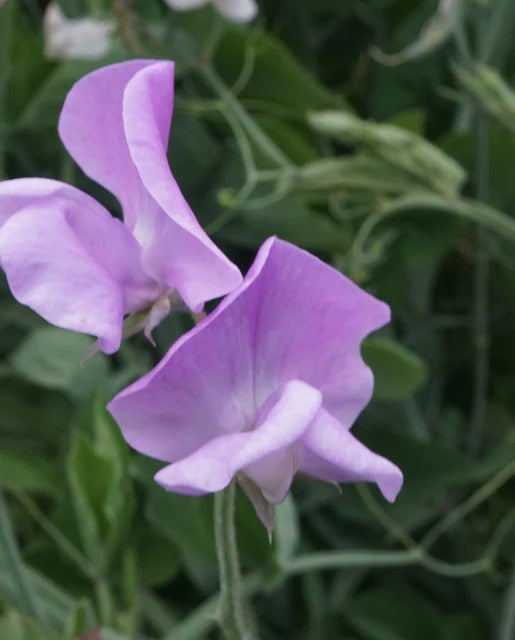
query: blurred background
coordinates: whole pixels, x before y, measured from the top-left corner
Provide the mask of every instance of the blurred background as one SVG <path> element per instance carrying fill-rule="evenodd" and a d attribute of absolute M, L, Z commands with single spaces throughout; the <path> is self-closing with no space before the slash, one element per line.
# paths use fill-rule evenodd
<path fill-rule="evenodd" d="M 82 174 L 65 152 L 55 129 L 63 100 L 73 83 L 88 71 L 112 62 L 141 56 L 176 60 L 176 99 L 169 156 L 172 170 L 203 226 L 224 251 L 245 271 L 265 237 L 275 234 L 312 251 L 392 306 L 393 323 L 365 343 L 362 353 L 377 375 L 374 399 L 353 428 L 360 439 L 396 463 L 405 472 L 405 485 L 395 505 L 386 504 L 373 486 L 348 486 L 339 494 L 333 486 L 297 478 L 292 495 L 281 508 L 272 545 L 247 502 L 238 496 L 238 534 L 246 580 L 263 638 L 297 640 L 513 640 L 515 636 L 515 246 L 515 41 L 515 3 L 511 0 L 259 0 L 257 17 L 249 24 L 233 24 L 209 4 L 192 12 L 176 12 L 162 0 L 4 0 L 0 7 L 0 179 L 41 176 L 65 180 L 92 194 L 118 216 L 119 204 Z M 156 349 L 140 337 L 129 339 L 112 359 L 100 354 L 80 365 L 91 339 L 51 327 L 14 301 L 2 276 L 0 289 L 0 636 L 4 640 L 201 640 L 215 637 L 217 572 L 211 520 L 212 498 L 186 498 L 166 493 L 151 481 L 158 464 L 127 449 L 104 406 L 113 394 L 155 364 L 176 337 L 192 325 L 188 316 L 173 315 L 156 330 Z"/>

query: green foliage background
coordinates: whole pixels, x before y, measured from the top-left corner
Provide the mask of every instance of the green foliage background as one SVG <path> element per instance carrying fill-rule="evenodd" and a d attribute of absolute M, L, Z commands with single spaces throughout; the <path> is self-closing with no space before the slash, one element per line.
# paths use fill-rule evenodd
<path fill-rule="evenodd" d="M 56 123 L 66 93 L 76 79 L 95 67 L 136 56 L 176 59 L 177 87 L 170 155 L 172 169 L 198 217 L 218 244 L 245 270 L 262 240 L 274 233 L 316 253 L 392 306 L 393 324 L 366 342 L 363 354 L 376 373 L 376 397 L 355 426 L 356 433 L 373 448 L 395 461 L 405 473 L 405 485 L 395 505 L 386 505 L 374 487 L 344 487 L 341 495 L 331 486 L 298 478 L 291 498 L 281 507 L 272 546 L 248 504 L 238 496 L 238 533 L 246 579 L 263 638 L 301 640 L 513 640 L 515 636 L 515 251 L 515 96 L 510 88 L 515 78 L 515 6 L 512 0 L 448 0 L 443 2 L 396 0 L 261 0 L 259 17 L 252 27 L 231 26 L 210 9 L 175 15 L 161 0 L 61 0 L 68 16 L 113 16 L 119 26 L 108 58 L 92 61 L 48 61 L 43 52 L 43 0 L 8 0 L 0 9 L 0 177 L 44 176 L 67 180 L 93 194 L 117 213 L 119 205 L 75 167 L 57 138 Z M 127 342 L 112 360 L 100 355 L 80 365 L 90 339 L 50 327 L 12 299 L 4 279 L 0 281 L 0 639 L 5 640 L 151 640 L 198 640 L 214 637 L 217 581 L 210 498 L 185 498 L 164 492 L 151 481 L 157 464 L 128 450 L 104 407 L 111 395 L 152 366 L 191 321 L 185 316 L 171 317 L 156 332 L 157 350 L 138 337 Z"/>

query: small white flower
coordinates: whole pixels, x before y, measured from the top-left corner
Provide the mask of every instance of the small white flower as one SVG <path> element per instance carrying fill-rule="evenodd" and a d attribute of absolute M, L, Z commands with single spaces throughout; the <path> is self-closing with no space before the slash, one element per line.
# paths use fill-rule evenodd
<path fill-rule="evenodd" d="M 237 22 L 246 22 L 252 20 L 257 13 L 258 9 L 255 0 L 164 0 L 169 6 L 176 10 L 184 11 L 200 7 L 210 1 L 227 19 Z"/>
<path fill-rule="evenodd" d="M 111 44 L 111 37 L 116 28 L 115 20 L 101 20 L 89 18 L 69 19 L 63 14 L 57 3 L 51 2 L 47 7 L 44 17 L 43 28 L 46 56 L 55 59 L 96 59 L 104 57 L 109 51 Z"/>

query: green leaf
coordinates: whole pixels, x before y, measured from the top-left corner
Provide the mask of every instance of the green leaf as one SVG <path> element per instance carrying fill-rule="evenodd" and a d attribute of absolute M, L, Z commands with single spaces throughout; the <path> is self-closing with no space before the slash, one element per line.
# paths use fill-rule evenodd
<path fill-rule="evenodd" d="M 74 609 L 67 622 L 63 640 L 75 640 L 79 637 L 85 635 L 88 629 L 91 628 L 91 608 L 89 602 L 84 600 L 77 601 Z"/>
<path fill-rule="evenodd" d="M 223 147 L 209 129 L 206 123 L 194 114 L 178 110 L 173 119 L 173 133 L 170 141 L 169 160 L 174 174 L 183 191 L 189 196 L 194 198 L 203 193 L 205 183 L 223 159 Z M 190 170 L 195 165 L 195 171 Z"/>
<path fill-rule="evenodd" d="M 435 518 L 435 513 L 446 509 L 447 502 L 452 491 L 468 489 L 486 482 L 512 462 L 515 456 L 515 445 L 502 445 L 481 460 L 471 460 L 455 450 L 434 442 L 424 443 L 393 429 L 386 423 L 383 428 L 375 428 L 370 431 L 361 429 L 360 435 L 368 446 L 394 462 L 402 471 L 404 476 L 404 485 L 395 503 L 383 506 L 391 515 L 408 529 L 419 527 L 426 522 Z M 347 506 L 351 506 L 347 497 Z"/>
<path fill-rule="evenodd" d="M 212 509 L 212 496 L 191 498 L 168 492 L 156 485 L 151 485 L 145 511 L 147 520 L 151 523 L 154 529 L 174 543 L 179 550 L 182 561 L 189 575 L 196 584 L 204 588 L 213 587 L 216 583 L 217 578 Z"/>
<path fill-rule="evenodd" d="M 102 566 L 106 560 L 103 558 L 101 541 L 108 533 L 108 525 L 104 511 L 105 504 L 114 479 L 114 474 L 110 458 L 101 454 L 83 434 L 77 434 L 67 459 L 67 472 L 75 513 L 84 548 L 90 560 L 97 566 Z"/>
<path fill-rule="evenodd" d="M 426 365 L 420 358 L 398 343 L 385 338 L 374 337 L 365 340 L 362 346 L 362 357 L 374 372 L 375 382 L 374 395 L 381 399 L 396 400 L 404 398 L 412 394 L 418 389 L 424 385 L 428 377 L 428 371 Z"/>
<path fill-rule="evenodd" d="M 0 450 L 0 488 L 15 490 L 19 489 L 30 492 L 52 495 L 58 491 L 59 487 L 59 471 L 55 465 L 40 457 L 33 454 L 21 453 L 10 451 Z"/>
<path fill-rule="evenodd" d="M 10 610 L 0 617 L 0 637 L 4 640 L 57 640 L 57 636 L 47 634 L 32 618 L 22 616 L 18 611 Z"/>
<path fill-rule="evenodd" d="M 54 583 L 38 572 L 31 569 L 27 568 L 27 573 L 44 611 L 45 619 L 53 629 L 62 629 L 66 623 L 73 610 L 73 601 L 69 594 L 57 587 Z M 19 609 L 24 607 L 23 599 L 19 597 L 19 592 L 12 574 L 3 560 L 0 553 L 0 593 L 2 600 L 11 604 Z"/>
<path fill-rule="evenodd" d="M 23 128 L 37 129 L 48 128 L 55 129 L 60 111 L 67 93 L 80 78 L 102 65 L 100 61 L 69 60 L 58 64 L 45 78 L 41 86 L 32 92 L 30 100 L 19 116 L 17 125 Z M 115 61 L 110 59 L 105 61 Z"/>
<path fill-rule="evenodd" d="M 40 622 L 45 622 L 44 612 L 39 599 L 33 582 L 28 572 L 21 555 L 15 535 L 9 512 L 3 496 L 0 492 L 0 563 L 4 565 L 6 571 L 12 578 L 15 591 L 24 611 L 32 616 Z"/>
<path fill-rule="evenodd" d="M 62 394 L 52 390 L 36 387 L 19 379 L 9 377 L 1 381 L 0 388 L 0 438 L 1 448 L 10 452 L 18 452 L 22 455 L 29 455 L 48 456 L 49 452 L 57 452 L 63 448 L 63 431 L 70 422 L 72 414 L 72 406 L 68 399 Z"/>
<path fill-rule="evenodd" d="M 11 41 L 14 30 L 13 7 L 8 5 L 0 8 L 0 125 L 7 120 L 8 89 L 11 71 L 11 63 L 12 58 L 11 45 Z M 0 126 L 0 179 L 5 179 L 5 133 Z"/>
<path fill-rule="evenodd" d="M 116 449 L 110 451 L 105 445 L 106 440 L 98 440 L 94 443 L 83 434 L 77 432 L 67 459 L 67 474 L 76 518 L 84 549 L 88 557 L 101 571 L 121 542 L 133 510 L 133 496 Z"/>
<path fill-rule="evenodd" d="M 309 208 L 300 198 L 292 196 L 284 198 L 279 202 L 262 209 L 241 212 L 217 234 L 226 241 L 238 243 L 243 246 L 255 249 L 267 238 L 271 235 L 277 235 L 282 238 L 312 251 L 325 252 L 343 252 L 348 244 L 348 237 L 346 231 L 327 216 Z"/>
<path fill-rule="evenodd" d="M 294 111 L 303 111 L 310 108 L 324 108 L 338 104 L 338 100 L 325 88 L 295 59 L 282 42 L 270 34 L 259 31 L 246 31 L 233 28 L 223 39 L 217 49 L 215 57 L 216 68 L 228 84 L 233 84 L 240 75 L 246 51 L 252 58 L 251 72 L 239 95 L 243 101 L 255 100 L 259 102 L 281 104 Z"/>
<path fill-rule="evenodd" d="M 43 37 L 41 33 L 34 30 L 25 7 L 16 2 L 4 2 L 0 10 L 0 41 L 4 50 L 9 55 L 7 61 L 1 60 L 1 72 L 7 82 L 7 92 L 4 84 L 1 88 L 0 95 L 5 96 L 5 111 L 2 115 L 1 122 L 11 122 L 17 119 L 23 107 L 33 94 L 36 88 L 52 66 L 42 54 Z M 11 22 L 15 27 L 9 34 L 7 31 Z"/>
<path fill-rule="evenodd" d="M 418 136 L 423 136 L 424 134 L 426 122 L 426 113 L 421 109 L 410 109 L 394 114 L 389 120 L 389 124 L 406 130 Z"/>
<path fill-rule="evenodd" d="M 489 128 L 488 147 L 489 202 L 491 206 L 496 207 L 501 210 L 510 211 L 515 200 L 515 183 L 512 179 L 511 162 L 515 154 L 515 136 L 507 135 L 506 131 L 492 123 Z M 475 148 L 476 142 L 472 131 L 462 131 L 453 133 L 440 140 L 443 150 L 461 164 L 471 176 L 475 168 Z"/>
<path fill-rule="evenodd" d="M 481 638 L 480 625 L 473 615 L 467 614 L 463 623 L 463 616 L 459 616 L 456 627 L 452 616 L 449 616 L 440 611 L 434 604 L 412 585 L 407 583 L 390 581 L 387 585 L 368 589 L 351 600 L 346 608 L 346 614 L 353 627 L 368 640 L 433 640 L 437 638 L 457 640 L 465 637 L 473 640 Z M 452 625 L 455 630 L 471 630 L 472 635 L 457 636 L 447 625 Z"/>
<path fill-rule="evenodd" d="M 102 354 L 98 354 L 84 362 L 84 357 L 91 344 L 91 339 L 86 336 L 53 327 L 43 327 L 32 332 L 15 351 L 11 358 L 11 364 L 18 375 L 31 382 L 47 388 L 61 390 L 76 398 L 83 398 L 104 385 L 108 374 L 108 367 L 107 358 Z"/>
<path fill-rule="evenodd" d="M 146 586 L 153 587 L 159 586 L 168 582 L 173 579 L 179 570 L 180 566 L 180 556 L 176 546 L 169 541 L 166 537 L 157 533 L 147 530 L 139 537 L 136 549 L 138 564 L 138 573 L 141 583 Z"/>

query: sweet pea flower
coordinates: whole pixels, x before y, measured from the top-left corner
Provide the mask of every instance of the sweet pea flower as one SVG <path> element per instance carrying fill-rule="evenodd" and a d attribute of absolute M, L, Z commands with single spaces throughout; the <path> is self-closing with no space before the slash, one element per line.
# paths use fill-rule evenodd
<path fill-rule="evenodd" d="M 30 178 L 0 182 L 0 262 L 14 296 L 54 325 L 96 336 L 100 350 L 113 354 L 120 346 L 125 315 L 144 310 L 140 328 L 148 335 L 177 301 L 183 302 L 194 312 L 200 312 L 205 301 L 227 294 L 241 282 L 241 274 L 204 233 L 183 196 L 169 168 L 166 153 L 172 113 L 174 68 L 169 61 L 135 60 L 105 67 L 89 74 L 76 83 L 67 96 L 59 122 L 59 132 L 64 145 L 85 173 L 115 195 L 122 204 L 124 223 L 115 218 L 98 202 L 78 189 L 55 180 Z"/>
<path fill-rule="evenodd" d="M 164 0 L 168 5 L 174 9 L 180 11 L 185 11 L 198 8 L 210 2 L 215 6 L 218 11 L 228 19 L 235 22 L 247 22 L 253 19 L 256 15 L 258 9 L 255 0 Z"/>
<path fill-rule="evenodd" d="M 402 474 L 394 464 L 369 450 L 352 435 L 350 428 L 371 397 L 374 377 L 360 356 L 360 344 L 365 336 L 389 321 L 389 308 L 338 272 L 306 252 L 286 242 L 271 238 L 262 247 L 241 286 L 221 302 L 215 311 L 173 345 L 161 362 L 149 373 L 116 396 L 108 406 L 128 443 L 136 450 L 170 464 L 158 472 L 154 479 L 167 490 L 190 496 L 222 491 L 236 476 L 268 530 L 273 526 L 273 506 L 285 499 L 296 471 L 332 483 L 363 481 L 376 482 L 386 499 L 393 502 L 403 482 Z"/>
<path fill-rule="evenodd" d="M 46 9 L 43 20 L 43 31 L 46 56 L 53 59 L 96 59 L 104 57 L 109 51 L 111 47 L 111 39 L 116 29 L 116 22 L 111 19 L 102 20 L 86 17 L 74 19 L 69 19 L 65 16 L 56 2 L 50 2 Z"/>

